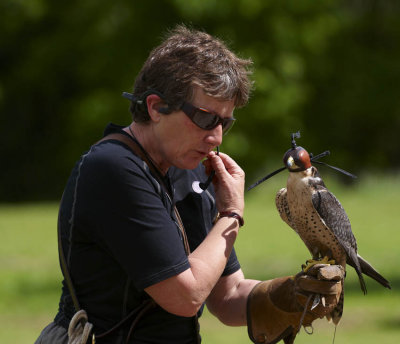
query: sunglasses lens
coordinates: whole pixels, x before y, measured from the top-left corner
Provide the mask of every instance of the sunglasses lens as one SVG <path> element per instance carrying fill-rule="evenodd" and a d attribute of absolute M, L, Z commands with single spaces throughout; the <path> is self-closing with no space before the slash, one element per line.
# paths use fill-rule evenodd
<path fill-rule="evenodd" d="M 233 117 L 229 118 L 222 118 L 206 110 L 207 109 L 198 108 L 190 104 L 185 102 L 181 108 L 190 119 L 199 127 L 205 130 L 212 130 L 220 124 L 222 124 L 222 128 L 224 135 L 231 128 L 235 120 Z"/>
<path fill-rule="evenodd" d="M 233 118 L 229 118 L 225 119 L 224 120 L 222 124 L 222 129 L 224 134 L 226 134 L 232 127 L 235 121 L 235 118 L 231 117 Z"/>
<path fill-rule="evenodd" d="M 206 130 L 210 130 L 214 128 L 218 125 L 219 119 L 219 117 L 215 115 L 201 109 L 199 109 L 193 113 L 192 121 L 201 128 Z"/>

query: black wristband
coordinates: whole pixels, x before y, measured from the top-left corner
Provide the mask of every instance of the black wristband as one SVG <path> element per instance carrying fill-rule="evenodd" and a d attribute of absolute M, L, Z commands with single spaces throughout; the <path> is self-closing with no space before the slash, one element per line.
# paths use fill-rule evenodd
<path fill-rule="evenodd" d="M 218 218 L 227 217 L 231 217 L 237 219 L 239 224 L 239 227 L 242 227 L 244 225 L 244 221 L 243 217 L 241 217 L 238 213 L 234 212 L 220 212 L 218 216 Z"/>

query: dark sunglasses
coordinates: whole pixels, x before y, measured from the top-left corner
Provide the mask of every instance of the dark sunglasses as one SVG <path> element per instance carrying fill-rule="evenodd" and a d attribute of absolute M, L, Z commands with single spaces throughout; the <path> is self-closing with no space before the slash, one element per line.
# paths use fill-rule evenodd
<path fill-rule="evenodd" d="M 223 118 L 203 108 L 198 108 L 187 102 L 184 102 L 180 109 L 192 120 L 192 122 L 202 129 L 205 130 L 211 130 L 215 128 L 221 123 L 223 134 L 226 134 L 233 125 L 235 120 L 235 117 Z M 128 92 L 123 92 L 122 96 L 130 100 L 138 105 L 144 104 L 147 112 L 147 108 L 145 105 L 145 100 L 148 95 L 153 94 L 157 94 L 161 99 L 165 99 L 164 98 L 163 94 L 153 89 L 147 91 L 139 98 Z M 168 107 L 164 108 L 160 108 L 159 111 L 164 114 L 169 114 L 172 110 Z"/>
<path fill-rule="evenodd" d="M 226 134 L 233 125 L 235 120 L 235 117 L 223 118 L 205 109 L 196 107 L 189 103 L 184 102 L 180 109 L 192 120 L 192 122 L 202 129 L 207 130 L 211 130 L 215 128 L 221 123 L 223 134 Z"/>

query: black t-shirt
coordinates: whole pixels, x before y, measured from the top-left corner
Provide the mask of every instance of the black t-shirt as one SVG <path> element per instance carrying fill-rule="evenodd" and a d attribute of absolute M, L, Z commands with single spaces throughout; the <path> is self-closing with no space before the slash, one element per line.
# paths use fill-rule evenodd
<path fill-rule="evenodd" d="M 123 143 L 115 140 L 107 140 L 94 145 L 75 165 L 65 189 L 59 212 L 59 223 L 64 251 L 81 308 L 86 310 L 96 333 L 101 333 L 111 328 L 148 297 L 143 289 L 182 272 L 190 267 L 183 245 L 181 235 L 174 216 L 172 202 L 176 204 L 182 218 L 192 252 L 202 242 L 212 226 L 212 222 L 216 214 L 215 201 L 212 187 L 200 194 L 193 192 L 191 185 L 194 180 L 203 180 L 207 178 L 202 165 L 193 170 L 170 169 L 164 179 L 174 197 L 172 201 L 149 171 L 148 166 Z M 130 343 L 191 343 L 195 341 L 196 332 L 193 319 L 176 316 L 156 307 L 143 317 L 137 325 Z M 55 322 L 66 327 L 74 312 L 68 289 L 63 281 L 63 292 Z M 228 275 L 240 269 L 234 250 L 222 275 Z M 117 336 L 123 337 L 130 328 L 125 326 L 117 334 L 97 343 L 118 343 Z M 105 135 L 115 132 L 125 133 L 119 126 L 110 125 L 106 128 Z"/>

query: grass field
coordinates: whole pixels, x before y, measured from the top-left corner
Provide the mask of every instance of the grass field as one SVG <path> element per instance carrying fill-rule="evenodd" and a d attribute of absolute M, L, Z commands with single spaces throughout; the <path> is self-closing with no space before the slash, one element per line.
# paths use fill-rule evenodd
<path fill-rule="evenodd" d="M 349 268 L 346 280 L 345 308 L 343 319 L 337 328 L 335 343 L 398 343 L 400 339 L 400 271 L 398 266 L 400 259 L 400 177 L 362 178 L 352 187 L 345 187 L 329 180 L 327 184 L 340 200 L 350 217 L 361 255 L 372 263 L 392 284 L 392 291 L 386 290 L 367 277 L 368 296 L 363 296 L 354 272 Z M 33 343 L 42 328 L 51 321 L 57 311 L 61 276 L 58 265 L 56 231 L 57 203 L 44 204 L 0 205 L 0 343 L 11 344 Z M 292 274 L 298 271 L 301 264 L 309 258 L 309 254 L 296 234 L 281 221 L 274 205 L 274 196 L 277 190 L 286 183 L 283 175 L 263 184 L 246 195 L 245 225 L 241 230 L 235 247 L 246 276 L 250 278 L 265 279 Z M 221 324 L 206 311 L 201 320 L 203 342 L 207 344 L 227 343 L 232 344 L 249 343 L 246 327 L 230 328 Z M 313 335 L 308 335 L 302 330 L 295 343 L 332 343 L 335 327 L 323 320 L 315 322 Z"/>

